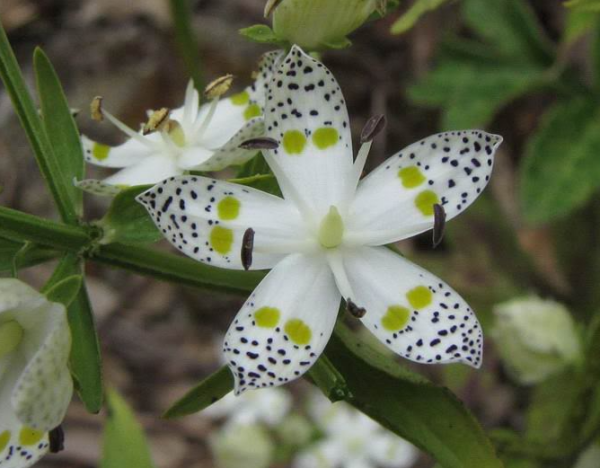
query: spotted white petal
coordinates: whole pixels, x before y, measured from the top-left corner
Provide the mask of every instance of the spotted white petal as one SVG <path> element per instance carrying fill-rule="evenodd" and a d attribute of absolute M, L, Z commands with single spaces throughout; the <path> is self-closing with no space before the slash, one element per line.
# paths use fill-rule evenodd
<path fill-rule="evenodd" d="M 348 230 L 356 233 L 360 240 L 371 245 L 381 245 L 413 236 L 432 228 L 434 221 L 434 204 L 439 204 L 444 208 L 448 221 L 464 210 L 476 199 L 486 186 L 492 170 L 494 153 L 502 141 L 501 137 L 476 130 L 449 132 L 433 135 L 409 146 L 387 160 L 360 182 L 351 210 L 352 214 Z"/>
<path fill-rule="evenodd" d="M 264 134 L 264 121 L 263 117 L 256 117 L 236 129 L 240 129 L 224 144 L 213 151 L 209 157 L 201 161 L 197 159 L 188 163 L 184 161 L 180 162 L 181 166 L 187 169 L 194 169 L 202 171 L 218 171 L 232 165 L 241 165 L 256 155 L 256 150 L 241 149 L 240 145 L 246 141 L 260 136 Z M 182 156 L 187 158 L 187 152 Z M 202 153 L 197 153 L 199 157 Z M 194 149 L 189 151 L 196 151 Z"/>
<path fill-rule="evenodd" d="M 130 186 L 152 184 L 159 182 L 167 178 L 182 174 L 183 170 L 179 168 L 174 160 L 164 155 L 154 154 L 129 167 L 122 169 L 108 178 L 104 179 L 105 184 L 121 186 Z"/>
<path fill-rule="evenodd" d="M 333 330 L 340 301 L 340 296 L 327 263 L 316 255 L 291 254 L 275 266 L 248 299 L 232 323 L 225 337 L 224 350 L 229 366 L 235 376 L 235 391 L 237 395 L 245 390 L 280 385 L 300 377 L 311 367 L 322 352 Z"/>
<path fill-rule="evenodd" d="M 483 339 L 481 328 L 473 311 L 455 291 L 435 276 L 383 247 L 364 247 L 347 253 L 344 261 L 349 280 L 356 295 L 355 301 L 367 310 L 362 320 L 366 327 L 383 343 L 396 353 L 415 362 L 431 364 L 459 362 L 478 368 L 481 364 Z"/>
<path fill-rule="evenodd" d="M 84 191 L 93 195 L 105 197 L 113 197 L 117 195 L 122 189 L 129 186 L 124 185 L 120 186 L 112 185 L 106 183 L 101 180 L 93 179 L 84 179 L 79 181 L 74 181 L 74 185 L 80 189 Z"/>
<path fill-rule="evenodd" d="M 89 163 L 99 166 L 113 168 L 121 168 L 128 167 L 141 161 L 152 154 L 153 150 L 135 139 L 131 139 L 120 145 L 113 147 L 93 141 L 84 135 L 81 135 L 81 141 L 85 159 Z"/>
<path fill-rule="evenodd" d="M 267 151 L 267 159 L 277 178 L 286 198 L 300 198 L 319 216 L 325 215 L 331 205 L 340 206 L 347 192 L 347 185 L 351 179 L 352 165 L 352 146 L 346 106 L 340 87 L 330 71 L 321 63 L 307 55 L 295 45 L 276 71 L 269 85 L 265 109 L 266 135 L 279 141 L 279 149 Z"/>
<path fill-rule="evenodd" d="M 243 269 L 241 258 L 243 235 L 250 227 L 255 231 L 252 264 L 252 269 L 272 268 L 288 252 L 301 245 L 306 237 L 298 212 L 291 204 L 282 199 L 252 188 L 207 178 L 194 176 L 180 176 L 162 182 L 138 197 L 138 201 L 144 205 L 158 227 L 172 244 L 187 255 L 202 262 L 216 266 L 233 269 Z M 277 246 L 281 248 L 281 253 L 276 251 Z"/>
<path fill-rule="evenodd" d="M 249 101 L 256 103 L 263 108 L 264 108 L 265 97 L 269 83 L 273 75 L 274 70 L 280 65 L 281 61 L 284 57 L 284 53 L 281 49 L 264 53 L 259 61 L 258 71 L 255 72 L 253 84 L 246 89 L 249 95 Z"/>

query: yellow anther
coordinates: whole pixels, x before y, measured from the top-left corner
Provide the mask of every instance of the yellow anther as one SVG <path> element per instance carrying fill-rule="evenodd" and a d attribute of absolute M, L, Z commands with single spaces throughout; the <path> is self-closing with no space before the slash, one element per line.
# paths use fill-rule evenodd
<path fill-rule="evenodd" d="M 343 220 L 336 207 L 335 206 L 331 206 L 329 211 L 322 221 L 318 233 L 318 239 L 321 245 L 326 248 L 333 248 L 339 246 L 342 242 L 344 231 L 344 225 Z"/>
<path fill-rule="evenodd" d="M 226 93 L 229 89 L 232 83 L 233 79 L 233 75 L 229 74 L 218 78 L 207 85 L 204 91 L 205 96 L 209 99 L 213 99 L 221 96 Z"/>
<path fill-rule="evenodd" d="M 155 111 L 151 114 L 142 131 L 143 135 L 147 135 L 163 129 L 170 119 L 168 119 L 170 112 L 170 110 L 166 108 L 162 108 L 159 110 Z"/>
<path fill-rule="evenodd" d="M 100 96 L 95 96 L 90 105 L 90 109 L 91 117 L 94 120 L 99 122 L 103 121 L 104 117 L 102 113 L 102 102 L 103 98 Z"/>
<path fill-rule="evenodd" d="M 24 331 L 20 324 L 17 321 L 11 320 L 0 325 L 0 358 L 15 350 L 21 342 L 23 337 Z"/>

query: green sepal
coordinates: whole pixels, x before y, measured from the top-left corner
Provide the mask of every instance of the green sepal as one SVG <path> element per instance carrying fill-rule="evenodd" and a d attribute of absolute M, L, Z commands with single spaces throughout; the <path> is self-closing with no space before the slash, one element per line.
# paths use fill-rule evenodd
<path fill-rule="evenodd" d="M 50 288 L 46 290 L 45 294 L 48 300 L 52 302 L 57 302 L 62 304 L 68 308 L 75 299 L 81 288 L 83 281 L 83 277 L 80 275 L 71 275 L 53 284 Z"/>
<path fill-rule="evenodd" d="M 264 44 L 273 44 L 282 47 L 286 47 L 289 45 L 287 41 L 279 38 L 269 26 L 261 24 L 256 24 L 239 30 L 239 34 L 248 39 L 254 42 Z"/>
<path fill-rule="evenodd" d="M 18 269 L 36 265 L 57 257 L 61 254 L 53 249 L 41 246 L 28 242 L 23 243 L 0 237 L 0 272 L 11 272 L 15 277 Z"/>

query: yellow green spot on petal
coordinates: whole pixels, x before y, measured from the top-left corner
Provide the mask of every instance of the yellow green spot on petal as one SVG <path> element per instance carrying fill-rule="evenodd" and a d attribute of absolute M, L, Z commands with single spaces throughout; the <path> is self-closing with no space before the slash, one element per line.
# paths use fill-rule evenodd
<path fill-rule="evenodd" d="M 388 308 L 386 313 L 381 320 L 381 324 L 386 330 L 394 332 L 398 331 L 405 327 L 409 320 L 410 316 L 410 311 L 405 307 L 398 305 L 393 305 Z"/>
<path fill-rule="evenodd" d="M 323 150 L 335 145 L 338 141 L 338 133 L 337 129 L 330 127 L 323 127 L 316 130 L 313 134 L 312 139 L 316 147 Z"/>
<path fill-rule="evenodd" d="M 312 337 L 312 333 L 310 327 L 303 322 L 302 320 L 298 319 L 291 319 L 286 322 L 284 329 L 285 332 L 293 342 L 299 345 L 305 345 L 309 343 Z"/>
<path fill-rule="evenodd" d="M 7 446 L 10 440 L 11 435 L 10 431 L 6 430 L 0 434 L 0 453 L 2 453 Z"/>
<path fill-rule="evenodd" d="M 272 307 L 263 307 L 255 312 L 254 316 L 256 324 L 260 327 L 267 328 L 272 328 L 276 327 L 279 322 L 280 317 L 280 313 L 279 309 Z"/>
<path fill-rule="evenodd" d="M 228 254 L 231 250 L 234 238 L 232 230 L 221 226 L 215 226 L 212 230 L 210 234 L 210 243 L 213 249 L 217 252 L 223 255 Z"/>
<path fill-rule="evenodd" d="M 247 91 L 243 91 L 239 93 L 232 96 L 231 95 L 231 100 L 234 105 L 243 106 L 241 105 L 246 105 L 249 101 L 250 97 Z"/>
<path fill-rule="evenodd" d="M 285 151 L 289 154 L 301 154 L 305 147 L 306 143 L 306 139 L 305 135 L 301 131 L 295 130 L 289 130 L 284 134 L 283 141 L 283 146 Z"/>
<path fill-rule="evenodd" d="M 219 218 L 223 220 L 234 220 L 239 216 L 240 204 L 239 200 L 231 196 L 227 196 L 220 201 L 217 206 L 217 210 Z"/>
<path fill-rule="evenodd" d="M 419 286 L 412 289 L 408 292 L 406 296 L 411 306 L 415 309 L 420 309 L 426 307 L 431 304 L 432 300 L 432 293 L 427 287 L 423 286 Z"/>
<path fill-rule="evenodd" d="M 409 189 L 417 187 L 427 180 L 418 167 L 414 166 L 410 166 L 400 169 L 398 175 L 401 180 L 404 187 Z"/>
<path fill-rule="evenodd" d="M 439 199 L 436 193 L 430 190 L 425 190 L 417 195 L 415 199 L 415 205 L 424 216 L 433 216 L 434 212 L 433 205 L 440 203 Z"/>
<path fill-rule="evenodd" d="M 0 358 L 15 350 L 19 345 L 23 337 L 24 331 L 20 324 L 17 321 L 11 320 L 0 325 Z"/>
<path fill-rule="evenodd" d="M 94 143 L 92 149 L 92 154 L 95 159 L 99 161 L 102 161 L 108 158 L 111 147 L 103 144 L 98 143 Z"/>
<path fill-rule="evenodd" d="M 45 433 L 44 432 L 35 430 L 27 427 L 23 427 L 20 432 L 19 439 L 20 444 L 24 446 L 29 446 L 36 445 L 43 437 Z"/>
<path fill-rule="evenodd" d="M 256 104 L 250 104 L 245 110 L 243 115 L 244 115 L 245 120 L 249 120 L 255 117 L 262 115 L 262 112 L 260 107 Z"/>

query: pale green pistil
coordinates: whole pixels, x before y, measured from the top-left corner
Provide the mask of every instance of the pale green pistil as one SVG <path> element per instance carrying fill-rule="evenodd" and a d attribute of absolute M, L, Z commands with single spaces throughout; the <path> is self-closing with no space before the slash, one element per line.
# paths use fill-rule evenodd
<path fill-rule="evenodd" d="M 20 324 L 16 321 L 10 321 L 0 325 L 0 358 L 2 358 L 6 355 L 15 350 L 21 342 L 23 337 L 24 331 Z"/>
<path fill-rule="evenodd" d="M 342 242 L 344 231 L 344 225 L 343 220 L 336 207 L 335 206 L 331 206 L 329 211 L 320 224 L 318 235 L 318 239 L 321 245 L 326 248 L 334 248 L 340 245 Z"/>

